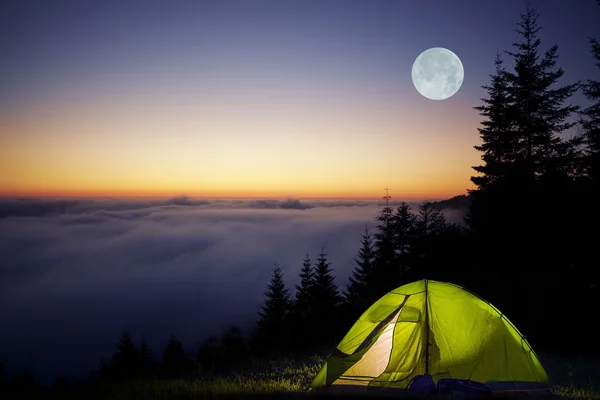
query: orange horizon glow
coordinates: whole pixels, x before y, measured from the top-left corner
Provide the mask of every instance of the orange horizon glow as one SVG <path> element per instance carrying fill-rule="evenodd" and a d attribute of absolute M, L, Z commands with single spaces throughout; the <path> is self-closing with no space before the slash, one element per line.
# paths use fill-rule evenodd
<path fill-rule="evenodd" d="M 75 199 L 96 198 L 171 198 L 183 195 L 192 198 L 219 199 L 285 199 L 289 198 L 296 199 L 341 200 L 380 200 L 383 196 L 383 189 L 380 194 L 364 193 L 304 193 L 298 196 L 294 195 L 286 194 L 286 192 L 256 193 L 246 193 L 230 192 L 221 194 L 217 193 L 206 193 L 182 192 L 178 194 L 151 191 L 129 192 L 107 191 L 82 191 L 78 192 L 64 191 L 46 191 L 42 192 L 28 191 L 12 192 L 0 191 L 0 198 L 71 198 Z M 392 200 L 425 200 L 430 199 L 434 200 L 447 199 L 461 195 L 466 195 L 468 191 L 464 191 L 421 193 L 404 195 L 400 194 L 394 194 L 391 190 L 389 194 Z"/>
<path fill-rule="evenodd" d="M 479 156 L 473 148 L 477 141 L 478 116 L 456 98 L 452 107 L 419 99 L 405 106 L 359 110 L 351 100 L 335 106 L 313 105 L 310 109 L 296 110 L 295 104 L 262 105 L 258 102 L 218 104 L 215 100 L 197 109 L 151 105 L 132 107 L 129 102 L 105 101 L 88 94 L 80 99 L 43 104 L 0 117 L 2 144 L 0 148 L 0 197 L 171 197 L 183 194 L 192 197 L 329 198 L 380 199 L 387 185 L 394 199 L 442 199 L 465 193 L 472 187 L 469 179 Z M 455 111 L 458 107 L 462 113 L 459 117 Z"/>

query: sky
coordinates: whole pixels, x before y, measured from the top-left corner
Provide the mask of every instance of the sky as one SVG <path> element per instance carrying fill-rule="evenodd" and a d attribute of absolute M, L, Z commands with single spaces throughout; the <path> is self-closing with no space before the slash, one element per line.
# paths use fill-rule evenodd
<path fill-rule="evenodd" d="M 332 264 L 333 272 L 340 289 L 345 287 L 366 227 L 372 230 L 380 202 L 375 201 L 238 199 L 210 200 L 178 196 L 170 199 L 0 199 L 0 324 L 2 331 L 0 358 L 10 375 L 29 368 L 41 382 L 47 384 L 60 375 L 85 378 L 90 370 L 97 368 L 101 357 L 110 358 L 119 335 L 127 329 L 137 342 L 144 336 L 159 359 L 169 337 L 174 333 L 182 341 L 186 350 L 195 355 L 199 343 L 209 335 L 222 333 L 229 325 L 238 325 L 246 331 L 254 326 L 274 264 L 280 264 L 291 295 L 306 253 L 314 260 L 323 248 Z M 450 222 L 460 222 L 461 212 L 447 210 L 446 215 Z"/>
<path fill-rule="evenodd" d="M 6 0 L 0 6 L 0 36 L 0 76 L 0 196 L 124 196 L 285 197 L 379 198 L 387 185 L 396 195 L 407 199 L 446 198 L 471 189 L 472 166 L 479 162 L 477 128 L 481 119 L 473 108 L 484 94 L 481 86 L 488 83 L 497 51 L 508 50 L 518 38 L 515 29 L 525 1 L 437 0 L 406 1 L 354 0 L 299 1 L 295 0 L 105 1 L 56 0 L 52 1 Z M 596 21 L 600 12 L 594 0 L 533 0 L 541 16 L 543 47 L 559 44 L 560 63 L 566 70 L 565 83 L 595 77 L 587 37 L 600 35 Z M 411 65 L 421 52 L 432 47 L 446 47 L 459 56 L 466 72 L 460 92 L 444 102 L 428 100 L 416 91 L 411 80 Z"/>

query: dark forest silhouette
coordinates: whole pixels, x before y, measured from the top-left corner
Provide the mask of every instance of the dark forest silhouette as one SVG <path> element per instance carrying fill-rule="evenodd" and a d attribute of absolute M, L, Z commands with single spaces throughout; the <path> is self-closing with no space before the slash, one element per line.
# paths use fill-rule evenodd
<path fill-rule="evenodd" d="M 471 178 L 476 187 L 468 194 L 440 203 L 425 202 L 414 210 L 405 202 L 393 209 L 388 194 L 372 228 L 366 227 L 357 254 L 355 267 L 345 288 L 336 286 L 333 267 L 323 247 L 312 259 L 310 254 L 298 261 L 299 281 L 293 291 L 286 287 L 282 269 L 275 263 L 255 331 L 246 336 L 235 326 L 221 335 L 208 337 L 196 351 L 187 350 L 175 336 L 171 337 L 162 354 L 154 354 L 143 339 L 138 343 L 125 331 L 120 338 L 110 359 L 102 359 L 98 367 L 81 386 L 124 380 L 190 378 L 223 374 L 238 365 L 249 365 L 258 358 L 295 357 L 317 353 L 326 354 L 366 309 L 385 293 L 403 284 L 424 278 L 451 282 L 465 287 L 486 299 L 503 311 L 528 338 L 537 351 L 588 354 L 599 349 L 588 346 L 597 334 L 594 306 L 600 303 L 600 289 L 597 282 L 597 233 L 600 221 L 600 81 L 563 82 L 564 71 L 558 66 L 558 46 L 542 51 L 537 12 L 528 6 L 518 25 L 521 41 L 495 59 L 496 70 L 486 88 L 487 96 L 476 109 L 483 118 L 479 132 L 483 144 L 474 147 L 482 154 L 482 164 L 473 167 L 477 174 Z M 464 226 L 448 223 L 439 208 L 459 206 L 464 202 L 469 206 Z M 33 374 L 25 372 L 7 382 L 0 363 L 0 388 L 35 387 Z M 581 91 L 593 104 L 583 110 L 568 102 L 577 91 Z M 591 52 L 600 71 L 600 43 L 590 38 Z M 69 386 L 68 377 L 58 377 L 54 389 L 60 391 Z M 569 138 L 564 134 L 577 126 L 582 128 Z M 514 63 L 512 70 L 504 66 L 506 58 Z M 567 121 L 578 117 L 579 124 Z"/>

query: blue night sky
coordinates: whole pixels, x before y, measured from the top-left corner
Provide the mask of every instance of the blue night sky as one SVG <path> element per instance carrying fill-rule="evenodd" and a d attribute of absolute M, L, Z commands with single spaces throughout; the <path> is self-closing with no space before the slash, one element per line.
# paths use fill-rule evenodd
<path fill-rule="evenodd" d="M 396 90 L 410 90 L 410 81 L 404 79 L 416 56 L 426 48 L 439 46 L 452 49 L 462 60 L 467 72 L 463 91 L 474 93 L 485 79 L 497 50 L 506 49 L 516 38 L 514 28 L 525 3 L 521 0 L 492 1 L 464 0 L 451 2 L 440 0 L 405 1 L 355 0 L 298 1 L 294 0 L 210 1 L 50 1 L 8 0 L 2 4 L 2 73 L 0 80 L 4 108 L 7 100 L 42 98 L 58 88 L 67 89 L 81 85 L 102 87 L 107 84 L 162 86 L 168 82 L 156 81 L 156 73 L 167 79 L 174 76 L 181 89 L 197 88 L 206 91 L 224 90 L 223 85 L 237 86 L 242 94 L 246 86 L 283 82 L 289 89 L 328 88 L 346 88 L 377 102 L 391 82 L 397 81 Z M 598 10 L 594 1 L 547 0 L 533 3 L 540 12 L 544 43 L 557 43 L 560 47 L 561 61 L 570 76 L 588 76 L 593 68 L 590 62 L 584 62 L 589 50 L 586 38 L 597 33 Z"/>

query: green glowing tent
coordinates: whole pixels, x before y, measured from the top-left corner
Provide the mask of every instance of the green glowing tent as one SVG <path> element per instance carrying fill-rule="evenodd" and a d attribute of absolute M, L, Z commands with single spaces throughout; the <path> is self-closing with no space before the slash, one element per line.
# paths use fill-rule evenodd
<path fill-rule="evenodd" d="M 405 389 L 414 376 L 426 374 L 431 375 L 435 384 L 444 378 L 470 380 L 482 383 L 492 391 L 545 391 L 548 387 L 548 377 L 538 358 L 529 344 L 510 321 L 494 306 L 463 288 L 453 284 L 429 280 L 421 280 L 400 287 L 388 293 L 372 305 L 358 320 L 342 340 L 311 383 L 311 388 L 361 388 L 365 390 L 375 388 L 390 388 Z"/>

